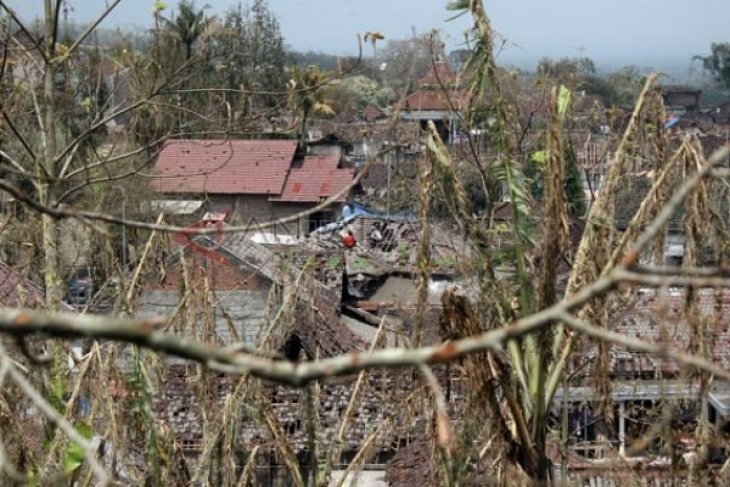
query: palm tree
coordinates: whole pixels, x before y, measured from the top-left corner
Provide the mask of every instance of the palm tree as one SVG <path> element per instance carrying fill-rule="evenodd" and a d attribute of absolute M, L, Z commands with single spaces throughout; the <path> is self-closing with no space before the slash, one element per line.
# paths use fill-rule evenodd
<path fill-rule="evenodd" d="M 200 10 L 196 10 L 195 0 L 181 0 L 178 5 L 178 15 L 170 19 L 163 19 L 168 29 L 177 36 L 186 49 L 186 61 L 192 57 L 193 46 L 203 33 L 212 20 L 212 18 L 206 17 L 204 11 L 210 6 L 206 4 Z"/>
<path fill-rule="evenodd" d="M 306 135 L 307 123 L 312 115 L 319 115 L 330 116 L 334 114 L 334 111 L 325 97 L 324 87 L 327 82 L 327 76 L 315 66 L 310 66 L 303 70 L 295 67 L 293 71 L 293 75 L 289 85 L 292 90 L 292 101 L 300 116 L 300 149 L 304 149 Z"/>

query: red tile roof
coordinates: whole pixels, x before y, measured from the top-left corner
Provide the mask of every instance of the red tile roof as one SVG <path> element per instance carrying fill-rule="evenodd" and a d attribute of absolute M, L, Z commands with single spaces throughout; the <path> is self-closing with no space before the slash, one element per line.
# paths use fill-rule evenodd
<path fill-rule="evenodd" d="M 156 169 L 159 178 L 154 181 L 154 186 L 159 192 L 174 193 L 264 194 L 279 195 L 282 191 L 296 151 L 296 141 L 286 140 L 171 140 L 166 143 L 158 158 Z"/>
<path fill-rule="evenodd" d="M 386 118 L 387 114 L 380 108 L 374 105 L 370 104 L 365 107 L 362 112 L 363 116 L 369 120 L 376 120 Z"/>
<path fill-rule="evenodd" d="M 431 65 L 421 78 L 418 81 L 419 86 L 447 87 L 456 85 L 457 79 L 456 75 L 445 62 L 437 62 Z"/>
<path fill-rule="evenodd" d="M 329 156 L 306 156 L 304 160 L 302 166 L 298 168 L 292 168 L 281 195 L 274 200 L 286 202 L 318 202 L 324 199 L 335 195 L 352 182 L 354 175 L 354 169 L 338 168 L 340 158 Z M 336 200 L 341 203 L 347 200 L 347 192 Z"/>
<path fill-rule="evenodd" d="M 450 111 L 452 110 L 449 98 L 453 106 L 457 111 L 466 106 L 466 96 L 464 92 L 460 90 L 420 89 L 406 96 L 403 108 L 404 110 L 419 111 L 428 111 L 432 110 L 439 111 Z"/>

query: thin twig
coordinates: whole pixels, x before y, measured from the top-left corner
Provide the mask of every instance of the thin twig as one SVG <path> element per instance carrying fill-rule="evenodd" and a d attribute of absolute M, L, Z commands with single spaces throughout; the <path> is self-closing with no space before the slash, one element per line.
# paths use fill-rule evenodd
<path fill-rule="evenodd" d="M 8 375 L 16 384 L 20 389 L 48 419 L 55 423 L 71 440 L 81 446 L 85 453 L 85 459 L 89 462 L 89 466 L 95 474 L 98 480 L 98 485 L 103 487 L 109 485 L 109 474 L 101 464 L 97 458 L 97 449 L 94 443 L 83 437 L 60 413 L 56 411 L 36 389 L 29 383 L 25 377 L 11 366 L 8 371 Z"/>

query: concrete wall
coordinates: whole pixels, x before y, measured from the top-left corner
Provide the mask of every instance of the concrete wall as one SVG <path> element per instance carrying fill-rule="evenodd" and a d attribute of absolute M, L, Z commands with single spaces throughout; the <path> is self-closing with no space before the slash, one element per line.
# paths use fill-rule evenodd
<path fill-rule="evenodd" d="M 189 337 L 226 344 L 241 341 L 254 346 L 266 322 L 266 308 L 269 298 L 272 282 L 252 269 L 214 263 L 198 255 L 187 256 L 186 263 L 188 284 L 191 297 L 186 310 L 178 310 L 182 299 L 181 288 L 185 288 L 181 264 L 166 266 L 164 277 L 155 282 L 147 283 L 139 298 L 139 315 L 146 317 L 178 315 L 173 320 L 171 331 L 184 333 Z M 210 304 L 210 308 L 206 309 L 206 301 Z"/>
<path fill-rule="evenodd" d="M 274 217 L 274 209 L 268 195 L 209 195 L 209 206 L 210 211 L 221 212 L 230 209 L 232 212 L 232 219 L 234 224 L 238 224 L 248 222 L 253 218 L 259 221 L 268 221 Z"/>
<path fill-rule="evenodd" d="M 221 212 L 230 209 L 232 213 L 232 224 L 245 224 L 253 221 L 263 223 L 292 216 L 313 207 L 319 203 L 298 203 L 269 201 L 269 196 L 265 195 L 210 195 L 209 200 L 208 211 Z M 308 217 L 297 221 L 284 224 L 280 224 L 264 231 L 278 234 L 300 236 L 308 232 Z M 330 206 L 328 210 L 339 214 L 340 204 Z"/>
<path fill-rule="evenodd" d="M 184 320 L 185 334 L 188 338 L 194 338 L 207 342 L 211 336 L 214 342 L 228 344 L 241 341 L 251 346 L 255 346 L 266 322 L 264 318 L 269 293 L 265 288 L 257 290 L 244 290 L 212 291 L 209 297 L 212 307 L 208 316 L 204 316 L 201 305 L 200 313 L 196 315 L 198 319 Z M 137 315 L 141 317 L 172 316 L 176 313 L 180 300 L 180 292 L 176 290 L 154 290 L 143 293 L 139 300 L 139 310 Z M 213 322 L 212 330 L 208 328 L 208 318 Z"/>

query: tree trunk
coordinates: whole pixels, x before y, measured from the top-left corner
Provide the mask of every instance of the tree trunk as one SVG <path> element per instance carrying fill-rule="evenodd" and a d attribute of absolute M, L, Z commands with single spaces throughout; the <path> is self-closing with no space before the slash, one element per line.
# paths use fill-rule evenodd
<path fill-rule="evenodd" d="M 306 154 L 306 134 L 308 118 L 308 114 L 303 112 L 302 117 L 301 127 L 300 144 L 300 149 L 302 152 L 302 154 Z"/>
<path fill-rule="evenodd" d="M 55 9 L 52 0 L 45 0 L 45 52 L 46 58 L 44 64 L 44 98 L 45 112 L 43 132 L 44 142 L 44 152 L 42 167 L 37 168 L 39 179 L 37 185 L 40 201 L 43 205 L 50 206 L 54 203 L 53 199 L 52 182 L 47 183 L 43 180 L 48 177 L 52 179 L 55 175 L 54 161 L 57 149 L 56 142 L 56 116 L 55 103 L 56 93 L 55 80 L 56 68 L 53 62 L 54 54 Z M 58 309 L 62 298 L 61 283 L 59 276 L 58 241 L 58 231 L 57 220 L 44 213 L 42 217 L 42 243 L 44 254 L 44 277 L 46 300 L 46 305 L 50 311 Z"/>

